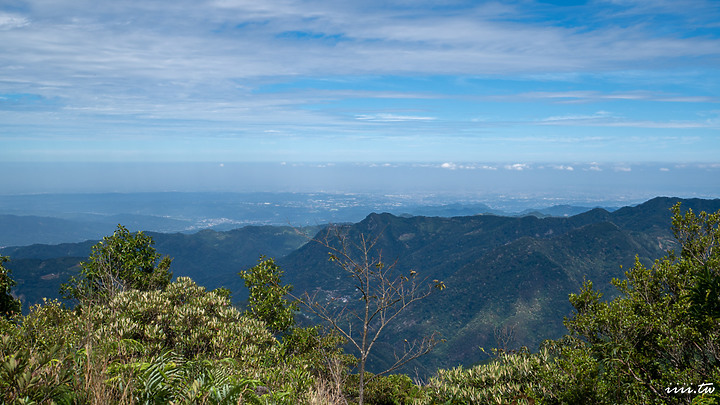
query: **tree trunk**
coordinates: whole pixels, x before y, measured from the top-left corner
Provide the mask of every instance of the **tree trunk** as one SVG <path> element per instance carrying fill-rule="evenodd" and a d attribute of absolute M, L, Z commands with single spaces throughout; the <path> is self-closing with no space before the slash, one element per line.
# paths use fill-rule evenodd
<path fill-rule="evenodd" d="M 364 383 L 365 359 L 364 355 L 361 355 L 360 366 L 360 368 L 359 373 L 360 371 L 359 380 L 359 396 L 358 403 L 359 405 L 363 405 L 364 401 Z"/>

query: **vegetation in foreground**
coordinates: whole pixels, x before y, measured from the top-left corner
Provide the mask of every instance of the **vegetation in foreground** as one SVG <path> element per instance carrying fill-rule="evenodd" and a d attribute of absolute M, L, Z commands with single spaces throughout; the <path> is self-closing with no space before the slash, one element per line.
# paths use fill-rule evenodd
<path fill-rule="evenodd" d="M 475 367 L 440 370 L 428 381 L 421 384 L 402 374 L 377 377 L 353 373 L 358 360 L 342 351 L 343 337 L 320 326 L 300 328 L 292 320 L 295 304 L 285 299 L 290 287 L 280 284 L 282 273 L 269 258 L 241 275 L 251 291 L 251 306 L 245 313 L 230 305 L 228 290 L 209 291 L 185 277 L 170 282 L 170 259 L 160 258 L 142 233 L 131 234 L 120 226 L 117 232 L 96 245 L 80 276 L 63 286 L 64 295 L 77 301 L 73 310 L 54 300 L 33 307 L 27 316 L 20 315 L 18 302 L 9 294 L 14 282 L 0 260 L 0 388 L 3 403 L 353 403 L 397 404 L 408 403 L 479 404 L 618 404 L 716 404 L 720 402 L 720 214 L 681 212 L 679 205 L 673 208 L 672 227 L 680 248 L 648 267 L 638 262 L 626 274 L 626 279 L 613 281 L 620 296 L 605 302 L 589 280 L 570 300 L 575 312 L 565 322 L 568 332 L 564 338 L 545 342 L 537 352 L 490 350 L 490 362 Z"/>

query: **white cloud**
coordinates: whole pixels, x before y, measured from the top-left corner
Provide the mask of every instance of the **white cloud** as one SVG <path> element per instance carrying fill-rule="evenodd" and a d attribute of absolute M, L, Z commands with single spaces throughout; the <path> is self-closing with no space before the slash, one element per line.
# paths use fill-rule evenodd
<path fill-rule="evenodd" d="M 9 30 L 24 27 L 30 25 L 30 20 L 27 18 L 10 14 L 4 14 L 0 13 L 0 30 Z"/>
<path fill-rule="evenodd" d="M 496 171 L 498 167 L 485 164 L 458 164 L 451 162 L 445 162 L 440 165 L 440 168 L 444 169 L 453 170 L 485 170 Z"/>
<path fill-rule="evenodd" d="M 507 170 L 523 171 L 531 168 L 530 165 L 523 163 L 517 163 L 513 164 L 506 165 L 503 167 Z"/>

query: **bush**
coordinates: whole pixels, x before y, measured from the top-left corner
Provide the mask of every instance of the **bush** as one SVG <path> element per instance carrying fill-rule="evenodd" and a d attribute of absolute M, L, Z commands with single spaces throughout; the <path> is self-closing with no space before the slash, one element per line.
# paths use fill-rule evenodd
<path fill-rule="evenodd" d="M 99 341 L 130 339 L 140 342 L 147 354 L 154 355 L 171 350 L 190 360 L 198 355 L 210 355 L 214 358 L 236 358 L 249 366 L 257 363 L 267 349 L 277 343 L 262 322 L 245 316 L 230 304 L 227 298 L 196 285 L 191 279 L 181 277 L 169 285 L 165 290 L 141 291 L 134 290 L 120 293 L 105 306 L 89 309 L 94 324 L 99 326 L 96 335 Z"/>
<path fill-rule="evenodd" d="M 364 393 L 364 403 L 375 405 L 397 405 L 414 403 L 426 398 L 426 394 L 423 388 L 413 383 L 412 379 L 406 375 L 402 374 L 383 376 L 375 376 L 371 373 L 367 372 L 365 381 L 368 381 Z M 359 377 L 356 373 L 348 377 L 345 387 L 345 393 L 348 398 L 357 398 L 359 394 Z"/>
<path fill-rule="evenodd" d="M 71 403 L 76 397 L 74 388 L 77 374 L 72 351 L 68 347 L 78 341 L 77 319 L 57 301 L 53 300 L 31 307 L 29 315 L 23 318 L 19 315 L 11 319 L 0 318 L 0 390 L 2 402 L 7 404 L 52 401 L 60 403 Z"/>
<path fill-rule="evenodd" d="M 537 399 L 552 395 L 546 377 L 553 374 L 555 366 L 548 350 L 542 350 L 534 355 L 524 348 L 518 351 L 508 352 L 497 351 L 497 357 L 487 364 L 478 365 L 468 369 L 460 367 L 449 370 L 439 370 L 436 376 L 432 378 L 428 386 L 430 394 L 434 402 L 453 404 L 482 404 L 533 403 Z"/>

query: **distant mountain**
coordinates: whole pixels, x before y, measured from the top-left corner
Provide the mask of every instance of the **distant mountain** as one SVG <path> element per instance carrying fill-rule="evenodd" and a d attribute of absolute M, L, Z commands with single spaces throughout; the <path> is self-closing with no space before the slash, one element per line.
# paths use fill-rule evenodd
<path fill-rule="evenodd" d="M 487 358 L 479 348 L 528 346 L 534 349 L 543 339 L 556 338 L 566 331 L 561 320 L 571 312 L 567 294 L 578 292 L 584 278 L 592 280 L 597 288 L 611 298 L 615 291 L 608 282 L 632 266 L 636 257 L 648 264 L 674 246 L 670 225 L 670 208 L 680 200 L 684 209 L 712 212 L 720 210 L 720 200 L 684 200 L 662 197 L 641 204 L 612 211 L 597 207 L 575 215 L 554 217 L 481 215 L 451 217 L 399 216 L 386 213 L 369 215 L 359 222 L 342 225 L 342 230 L 355 242 L 361 234 L 379 237 L 378 250 L 388 262 L 397 260 L 397 270 L 403 272 L 416 271 L 420 277 L 443 280 L 447 288 L 416 304 L 401 320 L 390 327 L 373 360 L 375 368 L 392 355 L 392 341 L 439 331 L 447 341 L 414 366 L 422 376 L 442 367 L 476 363 Z M 321 289 L 336 295 L 353 295 L 355 286 L 328 258 L 327 249 L 305 238 L 290 227 L 249 226 L 225 232 L 207 230 L 191 234 L 177 233 L 152 233 L 158 252 L 175 258 L 171 269 L 176 276 L 188 276 L 209 288 L 224 286 L 231 289 L 236 302 L 245 299 L 247 293 L 237 272 L 253 266 L 261 254 L 274 257 L 285 271 L 284 281 L 294 285 L 296 293 Z M 37 303 L 41 296 L 56 297 L 58 285 L 78 270 L 77 263 L 87 258 L 93 242 L 28 246 L 2 249 L 0 253 L 12 257 L 7 264 L 18 283 L 15 293 L 24 298 L 25 303 Z M 324 226 L 303 229 L 310 235 L 323 236 Z"/>
<path fill-rule="evenodd" d="M 314 233 L 319 227 L 311 227 L 299 229 L 288 227 L 260 226 L 248 226 L 236 230 L 222 232 L 206 230 L 191 234 L 174 233 L 170 234 L 147 232 L 155 242 L 155 247 L 158 252 L 173 258 L 171 269 L 175 276 L 188 276 L 208 288 L 226 287 L 233 291 L 233 301 L 240 302 L 247 298 L 247 290 L 237 273 L 255 265 L 262 254 L 271 257 L 282 257 L 306 243 L 307 239 L 297 231 Z M 78 263 L 87 260 L 96 241 L 87 241 L 82 243 L 68 243 L 56 245 L 35 245 L 0 249 L 0 255 L 9 256 L 11 260 L 4 265 L 12 271 L 12 277 L 19 283 L 13 292 L 23 300 L 24 309 L 31 305 L 41 302 L 43 297 L 59 298 L 59 285 L 80 270 Z"/>
<path fill-rule="evenodd" d="M 487 214 L 514 216 L 520 215 L 551 216 L 572 216 L 590 208 L 562 205 L 518 213 L 499 210 L 473 200 L 458 200 L 454 197 L 445 196 L 309 193 L 216 193 L 149 192 L 145 193 L 36 194 L 30 195 L 0 195 L 0 246 L 19 246 L 39 243 L 52 244 L 97 239 L 113 231 L 118 223 L 133 231 L 141 230 L 166 233 L 183 232 L 190 233 L 205 229 L 221 231 L 230 230 L 249 225 L 303 226 L 332 223 L 359 222 L 370 212 L 387 212 L 403 216 L 433 216 L 448 217 Z M 523 202 L 504 206 L 510 211 L 534 203 L 531 199 Z"/>
<path fill-rule="evenodd" d="M 49 244 L 65 242 L 77 242 L 97 238 L 107 231 L 107 227 L 100 224 L 94 223 L 75 221 L 57 218 L 33 216 L 0 215 L 0 247 L 9 246 L 26 245 L 36 243 L 44 243 Z"/>
<path fill-rule="evenodd" d="M 567 205 L 556 205 L 538 209 L 527 209 L 519 213 L 512 215 L 517 216 L 526 216 L 530 215 L 542 218 L 545 217 L 567 217 L 577 215 L 591 210 L 595 208 L 601 208 L 599 207 L 590 207 Z M 605 210 L 611 212 L 616 210 L 618 208 L 610 207 L 601 207 Z"/>
<path fill-rule="evenodd" d="M 143 215 L 121 214 L 114 215 L 72 214 L 66 214 L 64 218 L 36 216 L 0 215 L 0 246 L 20 246 L 34 244 L 55 244 L 69 242 L 80 242 L 100 238 L 112 232 L 118 224 L 122 224 L 132 231 L 143 230 L 149 230 L 161 232 L 171 232 L 180 231 L 191 227 L 192 223 L 174 219 Z"/>
<path fill-rule="evenodd" d="M 301 247 L 307 240 L 306 233 L 312 234 L 320 228 L 319 226 L 296 228 L 285 226 L 248 226 L 230 231 L 203 230 L 194 234 L 171 234 L 147 233 L 154 239 L 157 251 L 174 259 L 171 268 L 175 276 L 188 276 L 209 288 L 225 287 L 233 291 L 233 300 L 237 302 L 248 298 L 243 280 L 236 274 L 255 265 L 262 254 L 268 257 L 282 257 Z"/>
<path fill-rule="evenodd" d="M 421 206 L 408 207 L 408 212 L 399 214 L 399 216 L 407 217 L 412 216 L 448 217 L 463 216 L 469 216 L 481 214 L 486 214 L 507 215 L 503 211 L 496 210 L 485 204 L 477 203 L 464 204 L 458 203 L 454 203 L 452 204 L 448 204 Z"/>

